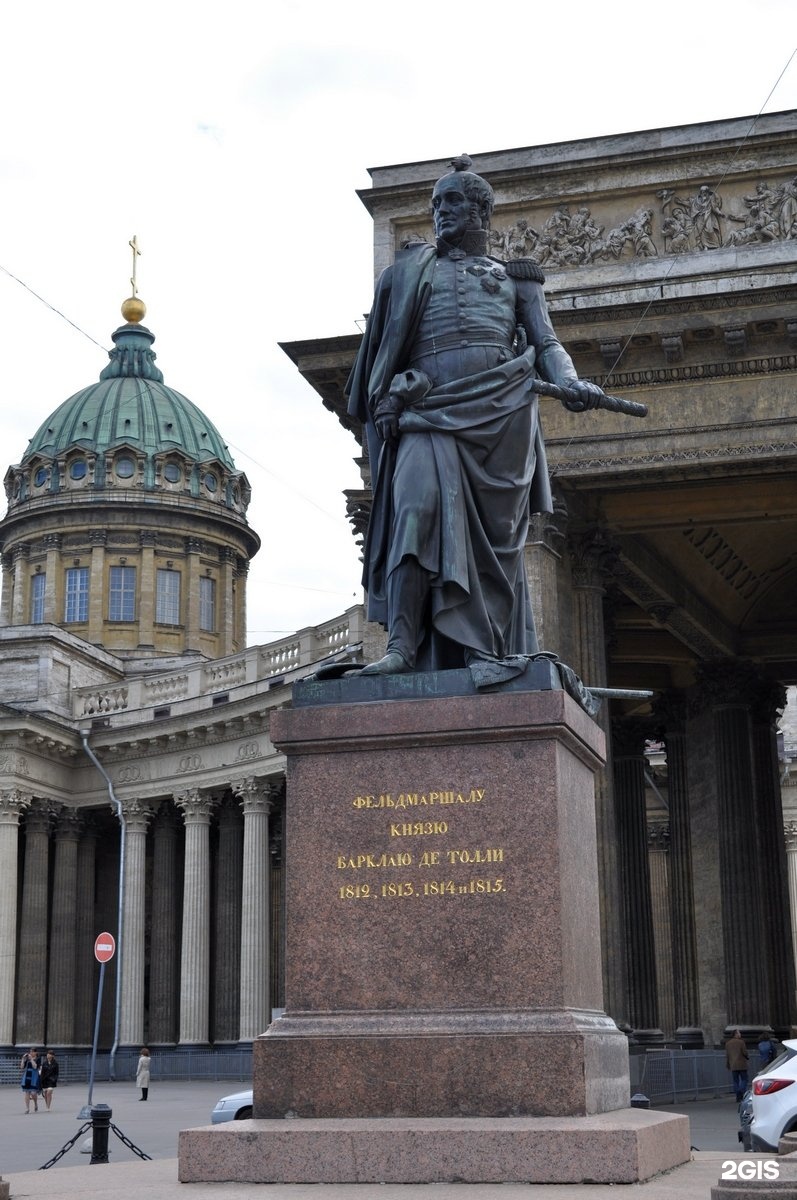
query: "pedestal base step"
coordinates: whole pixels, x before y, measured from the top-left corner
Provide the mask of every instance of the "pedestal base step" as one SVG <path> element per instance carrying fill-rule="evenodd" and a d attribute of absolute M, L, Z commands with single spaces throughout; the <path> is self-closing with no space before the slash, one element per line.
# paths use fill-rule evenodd
<path fill-rule="evenodd" d="M 310 1183 L 629 1183 L 641 1181 L 690 1160 L 689 1118 L 635 1109 L 624 1109 L 593 1116 L 565 1118 L 428 1118 L 248 1120 L 184 1131 L 179 1134 L 179 1180 L 185 1182 Z"/>

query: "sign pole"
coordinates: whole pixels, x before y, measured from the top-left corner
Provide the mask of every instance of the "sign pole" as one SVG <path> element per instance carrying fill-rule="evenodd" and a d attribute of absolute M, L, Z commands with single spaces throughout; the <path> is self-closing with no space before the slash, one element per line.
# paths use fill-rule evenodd
<path fill-rule="evenodd" d="M 100 964 L 100 968 L 91 1061 L 90 1068 L 88 1098 L 87 1102 L 78 1115 L 78 1119 L 88 1119 L 91 1115 L 93 1091 L 99 1035 L 101 1011 L 106 963 L 113 958 L 116 947 L 115 939 L 111 933 L 103 932 L 96 938 L 94 948 L 94 956 Z"/>

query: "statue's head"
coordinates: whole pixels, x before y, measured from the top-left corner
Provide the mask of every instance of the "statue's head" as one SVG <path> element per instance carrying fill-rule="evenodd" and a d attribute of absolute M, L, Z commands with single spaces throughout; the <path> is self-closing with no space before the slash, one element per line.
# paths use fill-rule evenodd
<path fill-rule="evenodd" d="M 488 229 L 494 202 L 494 191 L 483 178 L 468 169 L 473 163 L 466 154 L 452 160 L 453 171 L 440 178 L 435 185 L 432 197 L 432 209 L 435 234 L 453 245 L 459 244 L 467 230 Z"/>

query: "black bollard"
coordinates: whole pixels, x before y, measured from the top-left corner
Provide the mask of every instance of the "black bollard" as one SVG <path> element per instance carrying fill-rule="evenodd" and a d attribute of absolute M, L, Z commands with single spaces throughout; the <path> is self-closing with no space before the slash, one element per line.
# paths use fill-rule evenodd
<path fill-rule="evenodd" d="M 108 1105 L 102 1104 L 93 1105 L 91 1110 L 92 1126 L 92 1149 L 90 1165 L 108 1163 L 109 1159 L 108 1144 L 110 1123 L 112 1115 L 112 1110 Z"/>

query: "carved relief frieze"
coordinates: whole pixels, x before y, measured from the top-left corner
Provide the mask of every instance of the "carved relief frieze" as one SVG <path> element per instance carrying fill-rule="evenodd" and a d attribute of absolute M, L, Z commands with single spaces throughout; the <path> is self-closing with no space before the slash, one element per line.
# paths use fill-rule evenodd
<path fill-rule="evenodd" d="M 499 228 L 500 214 L 489 235 L 492 254 L 507 261 L 526 257 L 549 269 L 564 269 L 635 258 L 642 259 L 797 239 L 797 176 L 777 181 L 759 180 L 753 187 L 747 182 L 735 191 L 731 181 L 726 184 L 723 193 L 707 183 L 680 192 L 677 188 L 663 187 L 619 216 L 606 216 L 604 224 L 590 206 L 560 203 L 552 210 L 521 214 L 510 224 Z M 414 231 L 401 237 L 401 244 L 426 239 Z"/>
<path fill-rule="evenodd" d="M 5 775 L 14 775 L 29 776 L 29 766 L 27 758 L 21 754 L 4 750 L 0 750 L 0 774 Z"/>

